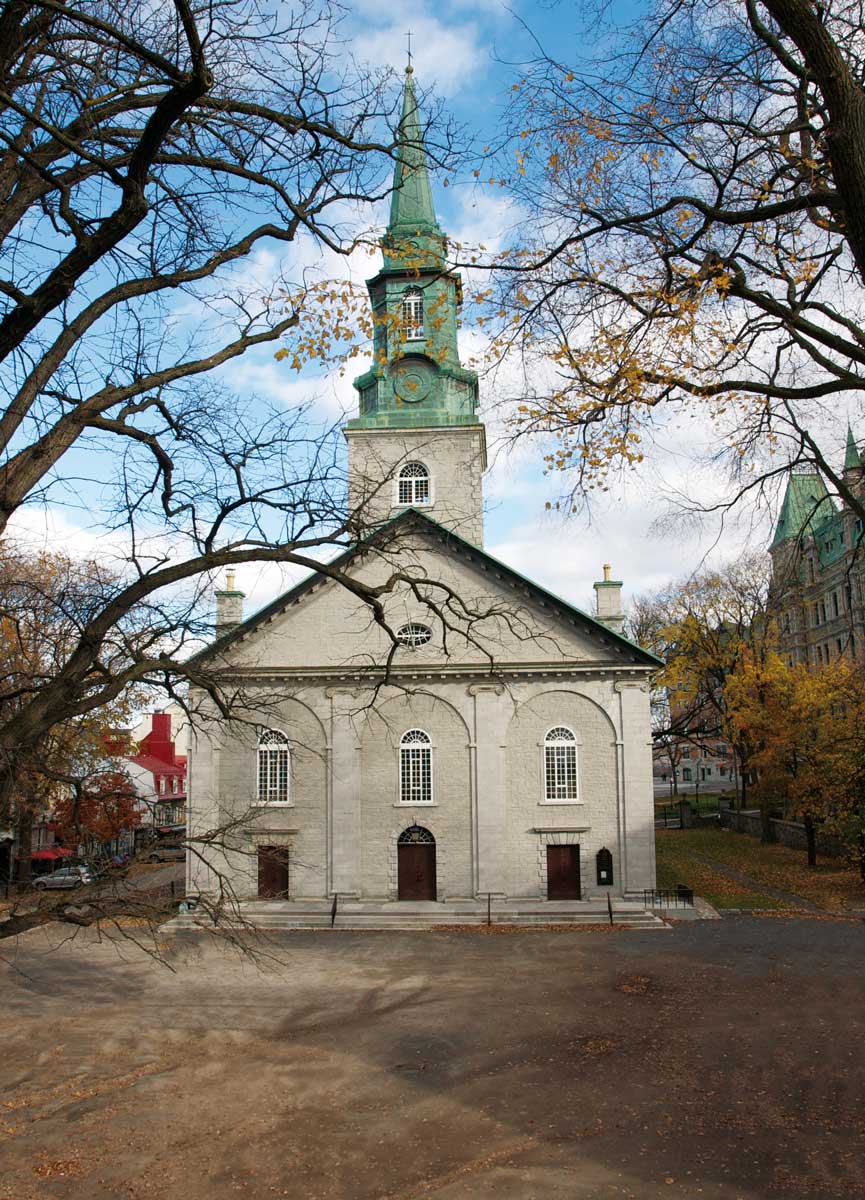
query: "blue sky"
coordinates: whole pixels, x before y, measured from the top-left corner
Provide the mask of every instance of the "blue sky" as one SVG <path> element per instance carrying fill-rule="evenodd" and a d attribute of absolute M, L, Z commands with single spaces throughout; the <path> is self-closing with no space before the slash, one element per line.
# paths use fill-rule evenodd
<path fill-rule="evenodd" d="M 526 446 L 509 453 L 495 412 L 496 382 L 483 381 L 482 406 L 487 410 L 490 468 L 484 484 L 487 503 L 486 544 L 490 552 L 578 606 L 592 606 L 592 582 L 602 577 L 602 563 L 611 561 L 615 577 L 624 579 L 626 599 L 698 568 L 706 557 L 721 559 L 735 555 L 748 540 L 765 541 L 766 522 L 719 530 L 715 526 L 659 531 L 652 528 L 666 510 L 664 497 L 698 476 L 691 452 L 711 452 L 700 431 L 691 428 L 684 442 L 680 431 L 670 430 L 639 474 L 618 485 L 588 513 L 562 519 L 545 509 L 546 500 L 555 498 L 561 484 L 543 473 L 541 446 Z M 521 64 L 538 53 L 538 43 L 561 60 L 571 62 L 592 52 L 588 34 L 577 27 L 573 6 L 563 4 L 506 6 L 495 0 L 415 4 L 410 20 L 403 11 L 365 0 L 351 6 L 342 30 L 348 50 L 361 62 L 402 71 L 406 61 L 406 30 L 411 27 L 414 68 L 420 90 L 431 90 L 478 148 L 492 140 Z M 518 216 L 503 191 L 476 183 L 467 164 L 463 174 L 449 172 L 447 188 L 440 177 L 433 183 L 439 222 L 455 241 L 504 245 Z M 349 379 L 363 368 L 352 369 L 346 379 L 320 379 L 307 372 L 296 375 L 266 352 L 232 370 L 232 385 L 254 388 L 289 405 L 314 395 L 323 415 L 353 414 L 355 398 Z M 248 568 L 242 582 L 254 606 L 267 601 L 291 577 L 272 568 Z M 367 258 L 350 267 L 356 283 L 372 272 Z M 701 485 L 706 495 L 721 487 L 710 471 Z M 263 279 L 277 268 L 276 260 L 256 265 Z M 463 359 L 470 353 L 472 334 L 463 337 Z M 383 204 L 377 218 L 382 226 L 387 221 L 387 206 Z M 620 11 L 627 20 L 635 16 L 634 6 Z"/>
<path fill-rule="evenodd" d="M 698 421 L 661 430 L 640 471 L 621 481 L 588 513 L 561 519 L 544 507 L 558 492 L 557 480 L 544 476 L 541 447 L 525 445 L 509 453 L 496 410 L 497 381 L 482 383 L 482 405 L 488 413 L 490 467 L 485 484 L 488 507 L 486 545 L 490 552 L 581 608 L 591 606 L 593 580 L 601 578 L 603 562 L 612 563 L 614 577 L 625 580 L 625 600 L 698 568 L 705 560 L 731 558 L 748 542 L 756 547 L 767 542 L 770 523 L 766 514 L 718 529 L 717 525 L 656 528 L 670 497 L 687 487 L 709 497 L 719 493 L 724 483 L 710 468 L 695 466 L 695 459 L 712 453 L 710 434 Z M 406 60 L 406 30 L 411 27 L 415 73 L 421 90 L 431 89 L 478 147 L 491 140 L 522 63 L 537 53 L 537 42 L 561 61 L 572 62 L 600 47 L 578 23 L 572 6 L 561 3 L 504 5 L 495 0 L 417 0 L 410 12 L 372 0 L 361 0 L 349 7 L 341 30 L 346 53 L 373 66 L 402 70 Z M 354 365 L 346 378 L 294 372 L 268 349 L 229 365 L 223 379 L 238 394 L 256 393 L 288 409 L 313 399 L 324 421 L 354 414 L 355 398 L 350 381 L 365 365 Z M 433 186 L 441 225 L 457 241 L 504 245 L 519 215 L 500 189 L 477 185 L 467 164 L 463 175 L 451 173 L 447 189 L 439 178 Z M 264 295 L 283 267 L 292 275 L 321 256 L 308 246 L 306 263 L 299 262 L 296 246 L 284 261 L 281 247 L 264 247 L 243 267 L 245 284 L 259 285 Z M 86 516 L 72 510 L 48 515 L 48 536 L 92 554 L 101 542 L 88 530 Z M 240 571 L 237 583 L 247 591 L 251 608 L 266 603 L 293 578 L 276 568 L 249 568 Z M 365 257 L 344 267 L 359 284 L 376 269 Z M 23 522 L 33 537 L 46 532 L 42 515 L 32 512 Z M 388 216 L 385 203 L 373 219 L 383 226 Z M 622 7 L 620 15 L 634 20 L 636 7 Z M 473 334 L 465 336 L 464 359 L 472 346 Z"/>

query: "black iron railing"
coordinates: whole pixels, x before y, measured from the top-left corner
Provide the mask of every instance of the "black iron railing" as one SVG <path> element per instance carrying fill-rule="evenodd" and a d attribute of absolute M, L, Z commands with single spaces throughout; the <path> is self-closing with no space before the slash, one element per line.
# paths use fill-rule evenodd
<path fill-rule="evenodd" d="M 692 889 L 682 884 L 678 884 L 674 889 L 644 889 L 644 905 L 648 908 L 690 906 L 694 905 L 694 894 Z"/>

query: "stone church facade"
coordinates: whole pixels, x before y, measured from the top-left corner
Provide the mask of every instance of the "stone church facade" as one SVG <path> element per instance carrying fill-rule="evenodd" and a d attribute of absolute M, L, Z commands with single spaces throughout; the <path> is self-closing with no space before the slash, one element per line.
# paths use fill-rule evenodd
<path fill-rule="evenodd" d="M 245 621 L 233 581 L 218 595 L 217 639 L 199 658 L 244 691 L 248 706 L 241 719 L 204 722 L 190 736 L 188 889 L 289 905 L 341 899 L 374 904 L 498 900 L 584 904 L 612 897 L 640 897 L 655 884 L 653 801 L 648 679 L 658 660 L 621 636 L 620 583 L 606 578 L 597 584 L 598 616 L 590 617 L 493 558 L 483 548 L 484 427 L 477 416 L 478 380 L 460 363 L 457 333 L 460 281 L 445 265 L 443 236 L 436 222 L 410 69 L 406 81 L 399 156 L 382 270 L 368 283 L 375 321 L 376 367 L 358 379 L 359 416 L 347 423 L 350 507 L 365 518 L 367 533 L 334 564 L 359 582 L 379 584 L 398 568 L 405 581 L 383 595 L 384 627 L 359 597 L 321 573 L 312 576 Z M 227 831 L 208 845 L 203 840 L 216 829 Z"/>

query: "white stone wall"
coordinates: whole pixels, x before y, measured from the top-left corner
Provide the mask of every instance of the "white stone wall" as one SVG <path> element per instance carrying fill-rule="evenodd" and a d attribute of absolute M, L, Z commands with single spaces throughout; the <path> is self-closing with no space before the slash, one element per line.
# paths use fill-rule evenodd
<path fill-rule="evenodd" d="M 435 838 L 438 899 L 473 896 L 470 760 L 470 733 L 462 716 L 448 700 L 425 691 L 399 695 L 380 705 L 364 719 L 360 733 L 361 844 L 360 848 L 361 894 L 366 897 L 397 899 L 397 837 L 414 823 L 428 829 Z M 408 729 L 421 729 L 431 737 L 433 804 L 406 807 L 400 803 L 399 741 Z"/>
<path fill-rule="evenodd" d="M 199 830 L 217 828 L 225 830 L 218 843 L 237 848 L 235 852 L 206 851 L 217 869 L 226 871 L 239 898 L 257 895 L 257 846 L 262 845 L 287 845 L 289 849 L 289 894 L 291 899 L 322 897 L 328 894 L 328 798 L 329 754 L 326 731 L 321 719 L 302 698 L 284 697 L 277 688 L 241 720 L 197 732 L 193 739 L 192 826 L 191 836 L 194 840 Z M 289 805 L 259 805 L 257 794 L 257 732 L 261 726 L 285 731 L 291 743 Z M 214 883 L 202 865 L 193 862 L 192 873 L 194 885 L 212 890 Z"/>
<path fill-rule="evenodd" d="M 420 681 L 411 692 L 391 688 L 375 696 L 363 689 L 322 684 L 286 698 L 287 685 L 273 684 L 274 706 L 262 704 L 263 723 L 284 729 L 293 743 L 292 808 L 255 809 L 255 739 L 250 730 L 225 728 L 217 736 L 197 734 L 192 747 L 191 829 L 241 814 L 238 853 L 215 857 L 241 896 L 256 896 L 255 844 L 289 844 L 291 899 L 325 898 L 334 892 L 371 899 L 396 899 L 396 838 L 415 822 L 429 829 L 436 839 L 438 897 L 451 900 L 488 892 L 505 897 L 543 899 L 546 895 L 546 843 L 579 841 L 584 899 L 605 894 L 595 883 L 595 854 L 605 845 L 614 857 L 614 896 L 654 886 L 654 834 L 648 694 L 640 678 L 618 679 L 610 672 L 593 677 L 524 679 L 507 684 L 444 679 Z M 548 728 L 566 723 L 577 734 L 581 804 L 544 804 L 542 744 Z M 433 740 L 434 803 L 430 806 L 401 806 L 399 792 L 399 739 L 408 728 L 423 728 Z M 193 867 L 191 886 L 208 887 L 208 873 Z"/>
<path fill-rule="evenodd" d="M 621 864 L 619 855 L 617 737 L 612 719 L 597 702 L 562 684 L 537 693 L 519 704 L 507 731 L 507 834 L 508 892 L 514 896 L 546 897 L 546 844 L 579 843 L 583 898 L 608 890 L 618 895 L 622 890 Z M 544 739 L 548 731 L 558 725 L 569 727 L 577 738 L 578 799 L 577 803 L 548 803 L 545 799 L 544 760 Z M 604 846 L 613 854 L 613 887 L 609 889 L 596 887 L 595 854 Z"/>
<path fill-rule="evenodd" d="M 400 467 L 410 460 L 426 465 L 431 477 L 432 503 L 423 507 L 433 519 L 477 545 L 483 545 L 483 499 L 482 478 L 486 465 L 485 435 L 482 425 L 473 426 L 395 431 L 371 430 L 345 430 L 349 453 L 349 503 L 351 511 L 361 513 L 364 523 L 373 526 L 391 518 L 406 506 L 398 504 L 394 481 Z"/>

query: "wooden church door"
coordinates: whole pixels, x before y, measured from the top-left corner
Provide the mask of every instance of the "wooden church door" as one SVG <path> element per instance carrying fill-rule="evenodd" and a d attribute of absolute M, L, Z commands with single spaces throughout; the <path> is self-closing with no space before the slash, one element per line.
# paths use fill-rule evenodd
<path fill-rule="evenodd" d="M 547 845 L 547 883 L 549 900 L 562 900 L 581 899 L 580 873 L 580 845 Z"/>
<path fill-rule="evenodd" d="M 263 899 L 287 899 L 289 890 L 289 875 L 288 848 L 283 846 L 259 846 L 258 851 L 258 898 Z"/>
<path fill-rule="evenodd" d="M 415 826 L 405 831 L 400 837 L 397 845 L 398 865 L 398 899 L 413 901 L 435 901 L 437 897 L 436 874 L 436 848 L 434 839 L 428 830 Z"/>

